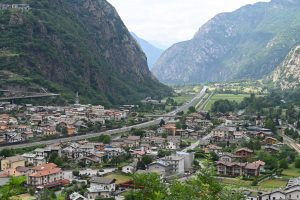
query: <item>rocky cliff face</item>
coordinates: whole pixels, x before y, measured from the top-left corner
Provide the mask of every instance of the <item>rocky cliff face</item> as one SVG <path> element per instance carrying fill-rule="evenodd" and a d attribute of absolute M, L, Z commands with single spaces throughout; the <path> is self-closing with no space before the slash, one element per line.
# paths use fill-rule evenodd
<path fill-rule="evenodd" d="M 272 81 L 279 87 L 283 90 L 289 89 L 293 89 L 294 88 L 300 84 L 300 45 L 298 45 L 291 51 L 281 65 L 275 70 L 271 76 Z"/>
<path fill-rule="evenodd" d="M 152 70 L 158 79 L 166 83 L 199 83 L 213 81 L 222 81 L 247 78 L 260 78 L 272 72 L 283 60 L 287 54 L 294 46 L 300 42 L 300 7 L 299 1 L 274 0 L 268 3 L 259 3 L 243 7 L 231 13 L 224 13 L 218 15 L 201 27 L 192 40 L 187 41 L 176 44 L 164 52 Z"/>
<path fill-rule="evenodd" d="M 162 96 L 170 92 L 170 89 L 158 82 L 148 69 L 146 57 L 142 50 L 130 34 L 115 10 L 106 0 L 27 0 L 22 3 L 30 3 L 31 11 L 22 11 L 10 10 L 0 11 L 0 45 L 2 53 L 0 57 L 1 69 L 22 77 L 26 79 L 28 85 L 32 84 L 44 87 L 53 92 L 60 92 L 66 100 L 72 100 L 78 90 L 83 102 L 110 104 L 130 103 L 146 96 Z M 4 80 L 0 80 L 6 85 L 19 83 Z M 0 4 L 8 1 L 0 0 Z M 17 0 L 8 3 L 18 3 Z"/>
<path fill-rule="evenodd" d="M 164 51 L 154 46 L 150 43 L 143 39 L 137 36 L 135 33 L 131 32 L 131 34 L 138 43 L 145 53 L 146 54 L 149 68 L 151 70 L 153 66 L 159 58 L 163 52 Z"/>

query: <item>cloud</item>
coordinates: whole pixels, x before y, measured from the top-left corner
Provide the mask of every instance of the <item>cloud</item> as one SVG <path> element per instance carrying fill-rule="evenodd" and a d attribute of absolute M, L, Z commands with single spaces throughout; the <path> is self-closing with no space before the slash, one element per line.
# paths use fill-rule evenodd
<path fill-rule="evenodd" d="M 183 0 L 108 0 L 117 10 L 122 19 L 130 31 L 134 32 L 141 37 L 161 47 L 165 48 L 177 42 L 191 39 L 196 32 L 200 27 L 202 25 L 217 14 L 223 12 L 227 12 L 232 11 L 246 4 L 252 4 L 261 1 L 270 1 L 268 0 Z"/>

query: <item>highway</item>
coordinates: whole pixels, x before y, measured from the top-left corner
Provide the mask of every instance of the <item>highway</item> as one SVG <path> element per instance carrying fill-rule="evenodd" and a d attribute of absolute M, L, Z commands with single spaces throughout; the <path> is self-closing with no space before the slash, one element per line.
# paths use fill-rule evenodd
<path fill-rule="evenodd" d="M 111 135 L 118 134 L 130 131 L 133 128 L 147 128 L 151 126 L 158 125 L 163 118 L 166 122 L 167 120 L 168 122 L 169 118 L 159 117 L 157 119 L 143 123 L 135 125 L 107 131 L 82 135 L 64 138 L 55 139 L 29 143 L 15 144 L 14 144 L 7 146 L 2 146 L 1 145 L 0 150 L 5 149 L 11 149 L 20 148 L 31 147 L 41 145 L 49 145 L 62 142 L 62 143 L 75 141 L 89 139 L 87 138 L 97 137 L 101 135 Z M 193 99 L 182 106 L 171 112 L 166 114 L 167 116 L 171 116 L 175 117 L 178 112 L 184 111 L 188 110 L 189 107 L 194 106 L 203 98 L 207 89 L 205 85 L 198 95 L 196 95 Z"/>

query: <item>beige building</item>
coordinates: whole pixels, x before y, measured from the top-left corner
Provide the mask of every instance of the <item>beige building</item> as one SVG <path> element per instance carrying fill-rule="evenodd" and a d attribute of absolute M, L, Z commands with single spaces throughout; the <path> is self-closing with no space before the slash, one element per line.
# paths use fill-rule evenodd
<path fill-rule="evenodd" d="M 28 185 L 37 187 L 38 186 L 47 187 L 51 187 L 68 184 L 69 182 L 68 180 L 64 180 L 63 172 L 61 168 L 59 168 L 53 163 L 46 163 L 48 164 L 44 164 L 37 167 L 32 168 L 32 173 L 29 174 L 28 177 L 27 181 Z"/>
<path fill-rule="evenodd" d="M 25 159 L 21 156 L 15 156 L 11 157 L 8 157 L 4 159 L 1 160 L 1 170 L 4 170 L 14 168 L 14 169 L 18 167 L 25 167 Z"/>

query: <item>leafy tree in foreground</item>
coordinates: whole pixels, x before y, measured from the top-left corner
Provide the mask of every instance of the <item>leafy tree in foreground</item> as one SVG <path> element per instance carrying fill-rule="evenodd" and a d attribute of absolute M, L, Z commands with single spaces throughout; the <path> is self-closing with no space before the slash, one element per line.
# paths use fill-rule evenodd
<path fill-rule="evenodd" d="M 13 196 L 26 193 L 27 191 L 26 187 L 24 187 L 24 186 L 26 182 L 26 178 L 25 176 L 21 176 L 19 177 L 11 177 L 9 183 L 5 185 L 0 188 L 0 199 L 3 200 L 8 200 Z"/>
<path fill-rule="evenodd" d="M 223 187 L 211 174 L 208 170 L 204 170 L 194 178 L 191 179 L 186 182 L 182 182 L 176 181 L 167 186 L 166 184 L 162 183 L 159 175 L 155 174 L 145 174 L 135 175 L 134 180 L 136 187 L 136 189 L 130 192 L 126 195 L 125 200 L 141 200 L 139 199 L 148 200 L 211 200 L 242 200 L 244 199 L 243 195 L 234 191 L 229 190 Z"/>

